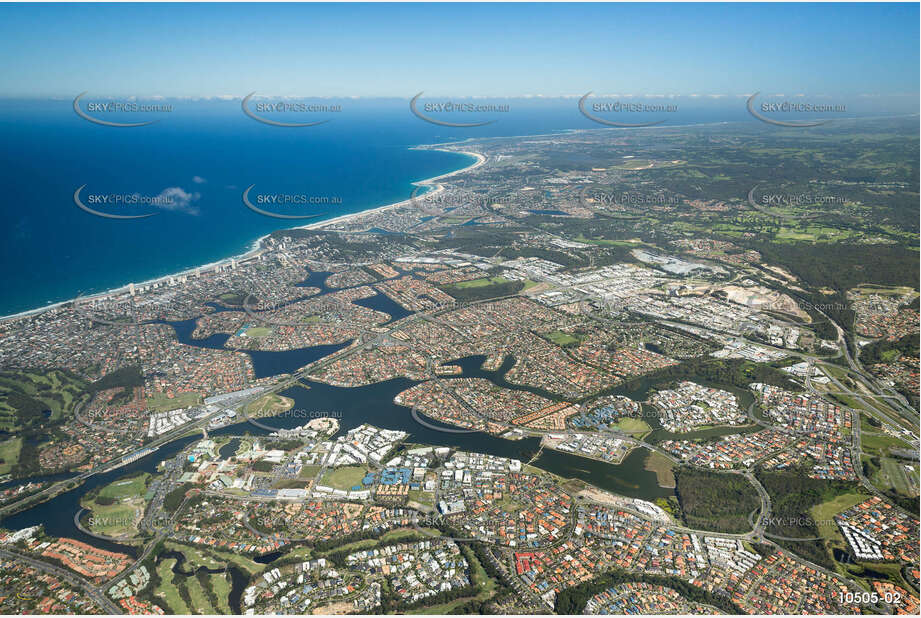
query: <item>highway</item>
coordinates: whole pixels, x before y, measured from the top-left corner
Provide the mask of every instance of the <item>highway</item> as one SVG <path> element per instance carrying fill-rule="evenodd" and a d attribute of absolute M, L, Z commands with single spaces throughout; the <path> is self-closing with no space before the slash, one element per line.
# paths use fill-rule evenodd
<path fill-rule="evenodd" d="M 153 499 L 141 526 L 153 533 L 137 560 L 127 569 L 101 587 L 96 587 L 77 575 L 48 563 L 5 550 L 0 550 L 0 555 L 20 561 L 63 578 L 87 592 L 103 609 L 115 615 L 123 612 L 104 595 L 104 590 L 124 579 L 147 559 L 158 543 L 169 536 L 171 525 L 190 499 L 188 495 L 164 527 L 154 529 L 154 517 L 162 508 L 163 499 L 171 485 L 165 482 Z M 269 393 L 281 391 L 316 370 L 352 355 L 366 347 L 394 343 L 392 332 L 418 320 L 432 321 L 453 329 L 453 325 L 439 318 L 440 314 L 454 310 L 456 305 L 416 313 L 381 330 L 359 328 L 360 337 L 346 348 L 295 372 L 290 379 L 240 400 L 240 407 Z M 852 397 L 890 427 L 900 427 L 899 423 L 867 398 L 875 397 L 894 402 L 895 410 L 904 421 L 908 412 L 917 417 L 917 412 L 908 407 L 904 397 L 880 387 L 851 354 L 844 330 L 826 315 L 819 312 L 834 325 L 838 333 L 838 343 L 849 368 L 849 373 L 873 395 L 852 391 L 833 376 L 829 377 L 839 392 Z M 772 505 L 770 496 L 750 469 L 719 471 L 744 476 L 758 493 L 760 502 L 759 515 L 752 523 L 752 530 L 742 534 L 713 533 L 670 525 L 672 529 L 690 534 L 747 540 L 772 544 L 770 538 L 782 540 L 800 540 L 765 534 L 765 524 L 771 519 Z M 862 449 L 859 412 L 849 408 L 852 416 L 851 449 L 855 472 L 861 484 L 874 495 L 886 498 L 864 475 L 860 465 Z M 81 483 L 95 474 L 118 467 L 119 458 L 57 483 L 25 499 L 29 502 L 50 496 L 74 483 Z M 208 424 L 214 414 L 158 437 L 137 452 L 150 448 L 155 449 Z M 683 463 L 656 445 L 616 432 L 611 432 L 618 438 L 662 455 L 678 465 Z M 78 403 L 74 411 L 78 421 L 92 428 L 126 432 L 118 428 L 111 428 L 92 423 L 81 417 L 83 405 Z M 755 417 L 751 404 L 748 415 L 760 425 L 790 433 L 790 428 L 773 425 Z M 788 350 L 783 350 L 788 354 L 806 359 L 813 363 L 828 364 L 816 356 Z M 553 547 L 571 538 L 573 525 L 566 534 L 547 547 Z M 819 398 L 828 393 L 816 391 L 807 377 L 806 388 Z M 278 535 L 270 538 L 290 542 L 299 542 L 305 539 L 289 539 Z M 535 601 L 529 590 L 516 587 L 517 591 Z M 485 421 L 487 417 L 468 406 L 468 411 Z M 810 566 L 840 579 L 838 575 L 816 565 Z M 258 536 L 267 537 L 251 526 L 247 519 L 246 526 Z M 0 509 L 0 514 L 19 505 L 13 504 Z M 243 305 L 248 314 L 258 320 L 249 306 Z M 914 434 L 913 447 L 918 448 L 918 436 Z M 120 326 L 130 326 L 130 323 L 111 323 Z M 580 295 L 580 301 L 590 300 L 586 296 Z M 78 512 L 74 517 L 79 527 Z M 751 342 L 764 347 L 763 342 Z M 493 302 L 497 299 L 479 302 Z M 640 517 L 649 518 L 637 512 Z"/>

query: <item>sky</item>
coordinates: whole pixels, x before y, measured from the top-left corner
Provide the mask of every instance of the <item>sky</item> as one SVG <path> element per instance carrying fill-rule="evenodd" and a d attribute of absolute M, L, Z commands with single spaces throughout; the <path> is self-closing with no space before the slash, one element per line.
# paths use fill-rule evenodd
<path fill-rule="evenodd" d="M 757 91 L 847 96 L 919 95 L 919 4 L 645 4 L 132 4 L 116 5 L 0 4 L 0 97 L 72 97 L 83 91 L 118 96 L 208 97 L 257 93 L 293 96 L 410 97 L 417 93 L 463 96 L 571 96 L 594 92 L 644 94 L 743 94 Z"/>

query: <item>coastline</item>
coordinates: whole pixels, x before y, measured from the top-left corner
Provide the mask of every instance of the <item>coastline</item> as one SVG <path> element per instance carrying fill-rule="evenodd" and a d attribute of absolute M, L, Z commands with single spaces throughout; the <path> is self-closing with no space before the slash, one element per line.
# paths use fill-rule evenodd
<path fill-rule="evenodd" d="M 212 262 L 138 282 L 130 282 L 124 285 L 101 292 L 87 295 L 78 294 L 76 297 L 16 313 L 0 316 L 0 322 L 6 322 L 40 314 L 80 300 L 93 299 L 103 299 L 128 292 L 131 285 L 142 286 L 165 282 L 172 278 L 193 274 L 200 271 L 209 269 L 254 257 L 261 253 L 263 241 L 271 235 L 267 233 L 253 241 L 247 251 Z M 409 149 L 421 149 L 464 154 L 475 159 L 472 164 L 456 170 L 411 183 L 416 186 L 436 186 L 433 190 L 423 196 L 437 195 L 445 189 L 438 181 L 475 169 L 483 165 L 487 159 L 484 155 L 469 151 L 448 150 L 437 146 L 445 146 L 452 143 L 443 143 L 429 146 L 415 146 Z M 411 198 L 397 202 L 346 214 L 309 224 L 276 230 L 293 229 L 308 229 L 313 230 L 359 218 L 363 216 L 403 207 L 411 203 Z"/>
<path fill-rule="evenodd" d="M 440 193 L 445 189 L 438 181 L 475 169 L 483 165 L 487 160 L 485 156 L 474 152 L 449 150 L 438 148 L 425 148 L 429 150 L 438 150 L 444 152 L 458 153 L 473 157 L 477 160 L 469 166 L 424 180 L 411 183 L 416 186 L 430 186 L 435 185 L 435 189 L 424 194 L 419 197 L 429 197 Z M 409 199 L 354 213 L 350 213 L 326 220 L 289 229 L 316 229 L 358 218 L 365 215 L 383 212 L 409 205 L 413 199 Z M 260 243 L 267 235 L 255 241 Z"/>
<path fill-rule="evenodd" d="M 579 133 L 609 131 L 624 131 L 624 128 L 598 127 L 564 129 L 543 133 L 503 136 L 469 138 L 457 141 L 411 146 L 410 150 L 432 150 L 464 154 L 476 158 L 476 162 L 464 168 L 412 183 L 417 186 L 428 185 L 436 185 L 435 189 L 425 194 L 427 196 L 436 195 L 444 190 L 436 181 L 474 169 L 485 163 L 486 159 L 483 155 L 475 152 L 442 148 L 444 146 L 460 146 L 475 139 L 479 141 L 499 140 L 517 137 L 548 137 L 564 133 Z M 137 287 L 167 281 L 171 278 L 192 274 L 200 270 L 205 270 L 229 263 L 233 260 L 244 260 L 259 254 L 262 241 L 270 235 L 266 234 L 253 241 L 247 251 L 212 262 L 134 283 Z M 16 313 L 0 316 L 0 323 L 43 313 L 82 299 L 101 299 L 127 292 L 131 283 L 88 295 L 79 294 L 75 297 Z M 339 216 L 319 222 L 282 229 L 318 229 L 367 214 L 381 212 L 408 204 L 412 200 L 398 202 Z M 738 120 L 693 123 L 682 125 L 661 125 L 638 128 L 647 129 L 668 129 L 731 124 L 742 122 Z"/>

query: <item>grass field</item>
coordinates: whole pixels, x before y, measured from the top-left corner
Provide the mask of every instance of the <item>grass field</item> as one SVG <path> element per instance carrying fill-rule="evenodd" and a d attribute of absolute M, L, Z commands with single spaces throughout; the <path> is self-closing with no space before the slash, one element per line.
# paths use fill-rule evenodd
<path fill-rule="evenodd" d="M 427 492 L 420 490 L 416 490 L 410 489 L 408 493 L 408 500 L 411 502 L 415 502 L 423 506 L 434 507 L 434 499 L 435 497 L 433 492 Z"/>
<path fill-rule="evenodd" d="M 18 462 L 22 444 L 22 438 L 14 438 L 0 443 L 0 475 L 7 474 L 16 466 Z"/>
<path fill-rule="evenodd" d="M 135 536 L 139 530 L 133 524 L 138 513 L 137 508 L 131 504 L 117 504 L 106 506 L 94 505 L 91 514 L 87 519 L 87 528 L 95 533 L 114 537 Z"/>
<path fill-rule="evenodd" d="M 654 451 L 650 451 L 645 462 L 645 469 L 652 471 L 656 474 L 658 486 L 665 488 L 674 488 L 676 485 L 675 477 L 673 472 L 674 468 L 674 464 L 664 456 Z"/>
<path fill-rule="evenodd" d="M 496 284 L 512 282 L 510 280 L 500 276 L 495 277 L 487 277 L 464 281 L 459 282 L 454 284 L 454 287 L 459 289 L 484 287 Z"/>
<path fill-rule="evenodd" d="M 554 330 L 546 334 L 547 339 L 560 346 L 569 346 L 579 344 L 582 340 L 572 335 L 558 330 Z"/>
<path fill-rule="evenodd" d="M 865 284 L 852 289 L 851 292 L 856 292 L 863 295 L 877 294 L 883 296 L 904 296 L 910 294 L 915 293 L 914 289 L 907 287 L 888 287 Z"/>
<path fill-rule="evenodd" d="M 356 485 L 361 485 L 361 481 L 367 473 L 367 469 L 362 466 L 347 466 L 328 471 L 321 480 L 321 484 L 330 486 L 336 489 L 343 489 L 347 490 Z"/>
<path fill-rule="evenodd" d="M 642 159 L 628 159 L 617 165 L 613 166 L 614 169 L 633 170 L 650 168 L 653 164 L 653 161 Z"/>
<path fill-rule="evenodd" d="M 612 425 L 611 426 L 625 433 L 634 435 L 643 436 L 651 432 L 652 429 L 644 420 L 636 418 L 622 418 Z"/>
<path fill-rule="evenodd" d="M 241 305 L 245 299 L 245 296 L 237 293 L 223 293 L 218 298 L 224 303 L 230 305 Z"/>
<path fill-rule="evenodd" d="M 840 495 L 829 501 L 816 505 L 810 509 L 811 518 L 816 522 L 816 527 L 822 537 L 831 541 L 835 541 L 843 545 L 845 541 L 833 521 L 834 516 L 867 499 L 866 495 L 854 493 L 847 493 Z"/>
<path fill-rule="evenodd" d="M 274 393 L 270 393 L 247 405 L 245 410 L 247 414 L 251 416 L 264 417 L 273 416 L 292 408 L 294 404 L 294 400 Z"/>
<path fill-rule="evenodd" d="M 912 480 L 917 478 L 917 473 L 913 473 L 906 469 L 904 464 L 892 458 L 886 457 L 882 457 L 880 461 L 881 469 L 874 479 L 874 481 L 879 480 L 884 487 L 889 487 L 903 495 L 913 497 L 918 494 L 917 487 Z"/>
<path fill-rule="evenodd" d="M 873 455 L 884 455 L 888 453 L 888 449 L 892 447 L 897 448 L 911 449 L 911 446 L 902 440 L 895 437 L 884 434 L 878 435 L 861 435 L 861 445 L 864 452 Z"/>
<path fill-rule="evenodd" d="M 573 240 L 577 242 L 607 246 L 632 247 L 639 245 L 646 245 L 643 241 L 638 238 L 623 240 L 615 240 L 599 238 L 591 238 L 585 237 L 583 233 L 580 232 Z"/>
<path fill-rule="evenodd" d="M 178 393 L 173 398 L 169 398 L 165 393 L 156 393 L 150 396 L 147 401 L 148 408 L 154 412 L 162 412 L 191 407 L 200 403 L 202 399 L 200 394 L 192 392 Z"/>
<path fill-rule="evenodd" d="M 870 424 L 868 415 L 864 413 L 859 414 L 860 424 L 860 428 L 862 432 L 866 432 L 873 433 L 878 431 L 882 431 L 881 427 L 875 427 Z"/>
<path fill-rule="evenodd" d="M 756 424 L 751 425 L 731 426 L 700 427 L 688 432 L 671 433 L 663 429 L 657 429 L 649 440 L 654 443 L 664 440 L 711 440 L 729 435 L 739 435 L 753 433 L 762 428 Z"/>
<path fill-rule="evenodd" d="M 96 499 L 81 502 L 91 512 L 86 520 L 88 528 L 93 532 L 108 536 L 119 537 L 124 536 L 128 537 L 137 535 L 138 531 L 135 523 L 138 513 L 142 512 L 145 507 L 144 499 L 150 474 L 145 473 L 129 478 L 117 480 L 101 488 Z M 103 498 L 114 500 L 114 504 L 97 504 L 97 498 Z"/>
<path fill-rule="evenodd" d="M 309 487 L 310 481 L 291 479 L 283 479 L 271 486 L 276 489 L 305 489 Z"/>
<path fill-rule="evenodd" d="M 260 338 L 268 336 L 272 333 L 271 329 L 264 327 L 253 327 L 246 330 L 244 334 L 250 338 Z"/>
<path fill-rule="evenodd" d="M 501 499 L 495 502 L 495 505 L 503 511 L 507 513 L 516 513 L 520 511 L 524 508 L 524 504 L 512 498 L 506 493 Z"/>
<path fill-rule="evenodd" d="M 460 217 L 462 216 L 448 216 L 442 218 L 442 222 L 449 225 L 461 225 L 473 219 L 468 216 Z"/>
<path fill-rule="evenodd" d="M 391 530 L 382 535 L 379 540 L 379 544 L 386 544 L 409 538 L 414 538 L 420 536 L 420 531 L 413 528 L 403 528 L 401 529 Z M 439 531 L 431 528 L 424 527 L 420 527 L 422 534 L 435 535 L 441 534 Z"/>
<path fill-rule="evenodd" d="M 120 500 L 127 498 L 142 497 L 146 494 L 146 486 L 151 474 L 145 473 L 127 479 L 117 480 L 102 488 L 99 492 L 99 496 Z"/>
<path fill-rule="evenodd" d="M 319 472 L 322 466 L 312 465 L 304 465 L 301 470 L 299 474 L 299 478 L 304 479 L 313 479 Z"/>

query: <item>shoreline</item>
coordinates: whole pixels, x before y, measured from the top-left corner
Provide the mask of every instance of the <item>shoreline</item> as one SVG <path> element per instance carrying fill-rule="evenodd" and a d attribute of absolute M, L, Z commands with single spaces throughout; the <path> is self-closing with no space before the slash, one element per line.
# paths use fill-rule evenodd
<path fill-rule="evenodd" d="M 446 150 L 441 148 L 425 148 L 425 150 L 435 150 L 445 152 L 458 153 L 473 157 L 477 160 L 470 165 L 460 169 L 416 182 L 410 183 L 416 186 L 430 186 L 435 185 L 435 189 L 420 196 L 420 198 L 439 194 L 445 188 L 437 182 L 461 173 L 473 170 L 485 164 L 487 158 L 481 154 L 469 151 Z M 289 229 L 319 229 L 327 225 L 331 225 L 358 218 L 365 215 L 383 212 L 412 204 L 412 198 L 354 213 L 346 214 L 330 219 Z M 260 242 L 269 235 L 265 235 L 255 242 Z M 417 146 L 412 149 L 422 149 Z"/>
<path fill-rule="evenodd" d="M 434 150 L 465 154 L 478 159 L 474 164 L 451 172 L 411 183 L 415 185 L 424 185 L 437 184 L 437 181 L 475 168 L 485 163 L 486 158 L 478 153 L 440 148 L 444 146 L 461 146 L 467 142 L 520 138 L 549 137 L 563 133 L 580 133 L 600 131 L 623 131 L 631 128 L 591 127 L 590 128 L 564 129 L 542 133 L 488 137 L 468 138 L 456 141 L 412 146 L 410 150 Z M 248 259 L 258 254 L 262 241 L 271 234 L 266 234 L 253 241 L 248 251 L 205 264 L 146 280 L 135 284 L 139 286 L 167 281 L 169 278 L 192 274 L 199 270 L 211 268 L 228 263 L 232 260 Z M 79 293 L 76 297 L 48 304 L 44 306 L 0 316 L 0 323 L 40 314 L 57 308 L 80 299 L 98 299 L 122 293 L 128 290 L 130 283 L 118 287 L 84 296 Z M 319 222 L 284 229 L 316 229 L 374 212 L 380 212 L 407 204 L 412 200 L 403 201 L 343 215 Z M 725 125 L 744 122 L 740 120 L 725 120 L 673 125 L 660 125 L 632 128 L 636 129 L 679 129 L 692 127 Z M 897 117 L 913 117 L 919 115 L 912 113 L 903 114 L 848 118 L 852 120 L 860 120 Z M 436 195 L 444 189 L 438 185 L 435 190 L 424 195 Z"/>
<path fill-rule="evenodd" d="M 321 221 L 300 226 L 279 229 L 255 239 L 245 252 L 220 259 L 212 262 L 163 275 L 139 282 L 130 282 L 121 286 L 100 292 L 87 295 L 79 294 L 72 298 L 16 313 L 0 316 L 0 322 L 7 322 L 40 314 L 80 300 L 94 299 L 98 300 L 120 295 L 129 291 L 131 285 L 142 286 L 165 282 L 172 278 L 190 275 L 237 261 L 245 260 L 258 256 L 262 251 L 262 242 L 274 232 L 292 229 L 320 229 L 327 226 L 359 218 L 366 215 L 383 212 L 411 204 L 412 198 L 401 201 L 338 216 Z M 485 164 L 487 158 L 482 154 L 470 151 L 449 150 L 438 146 L 456 145 L 456 141 L 437 144 L 411 147 L 410 150 L 432 150 L 462 154 L 475 158 L 474 162 L 463 168 L 411 183 L 415 186 L 435 186 L 434 190 L 427 192 L 420 197 L 436 195 L 445 189 L 438 181 L 475 169 Z"/>

